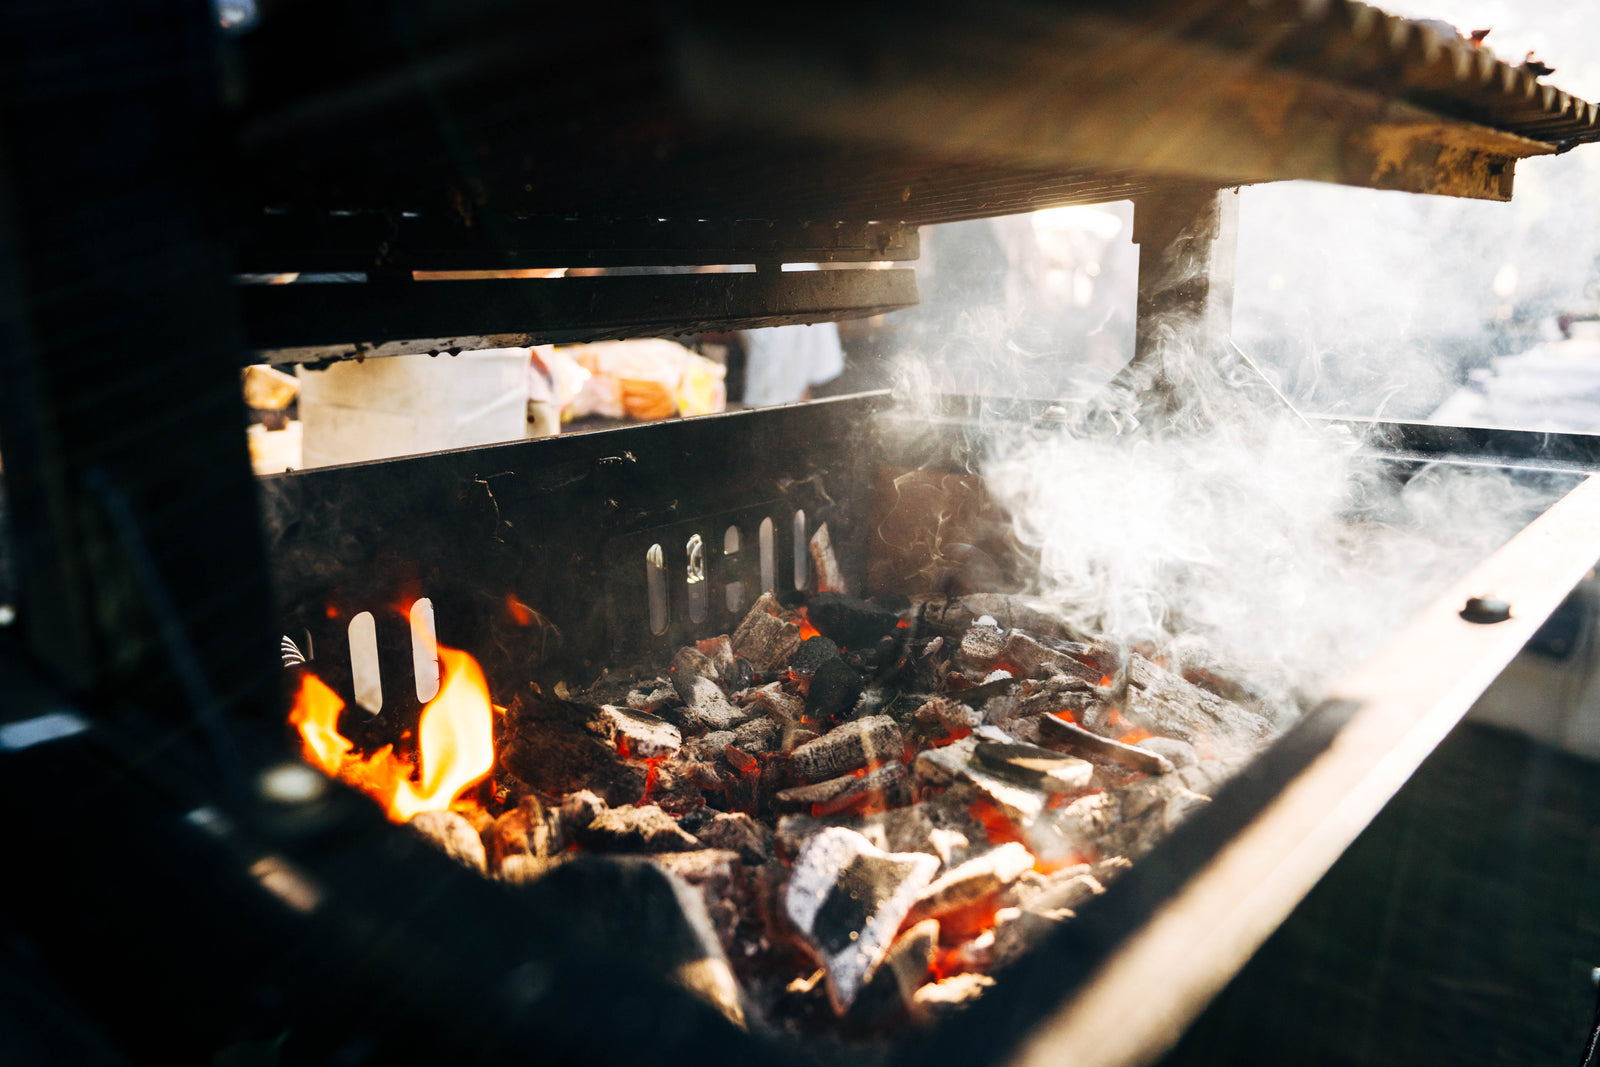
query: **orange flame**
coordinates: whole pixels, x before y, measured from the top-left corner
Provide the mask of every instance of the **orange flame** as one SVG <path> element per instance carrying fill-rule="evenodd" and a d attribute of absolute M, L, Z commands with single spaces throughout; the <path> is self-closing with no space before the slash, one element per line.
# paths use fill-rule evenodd
<path fill-rule="evenodd" d="M 301 735 L 304 758 L 332 777 L 336 775 L 354 745 L 337 731 L 338 714 L 344 706 L 342 699 L 315 675 L 308 672 L 302 676 L 300 688 L 289 717 L 290 724 L 297 726 Z"/>
<path fill-rule="evenodd" d="M 820 631 L 811 623 L 806 607 L 802 606 L 794 610 L 795 618 L 800 626 L 800 634 L 802 641 L 807 640 L 813 637 L 821 636 Z"/>
<path fill-rule="evenodd" d="M 422 811 L 448 809 L 455 798 L 487 775 L 493 767 L 493 712 L 486 681 L 478 663 L 466 652 L 440 647 L 441 683 L 438 694 L 423 708 L 417 728 L 418 750 L 416 766 L 394 754 L 392 746 L 385 746 L 366 758 L 351 753 L 355 745 L 337 731 L 337 717 L 344 704 L 337 694 L 312 674 L 304 675 L 289 721 L 300 730 L 305 758 L 328 774 L 341 778 L 379 800 L 392 820 L 403 823 Z"/>

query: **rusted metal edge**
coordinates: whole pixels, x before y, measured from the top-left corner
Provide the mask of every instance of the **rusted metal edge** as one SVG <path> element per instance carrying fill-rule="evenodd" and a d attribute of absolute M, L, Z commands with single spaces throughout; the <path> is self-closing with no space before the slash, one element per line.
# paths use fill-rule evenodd
<path fill-rule="evenodd" d="M 1193 878 L 1110 956 L 1073 999 L 1035 1030 L 1013 1061 L 1015 1067 L 1071 1063 L 1076 1067 L 1134 1067 L 1152 1062 L 1176 1042 L 1184 1029 L 1282 921 L 1460 719 L 1600 556 L 1600 476 L 1590 476 L 1418 615 L 1377 653 L 1335 686 L 1327 698 L 1356 706 L 1327 747 Z M 1458 615 L 1468 598 L 1491 593 L 1511 603 L 1511 619 L 1494 625 L 1474 625 Z M 1139 1026 L 1126 1024 L 1129 1004 L 1138 1004 Z"/>
<path fill-rule="evenodd" d="M 1494 200 L 1509 200 L 1515 159 L 1556 152 L 1558 145 L 1433 111 L 1401 98 L 1393 88 L 1348 84 L 1268 63 L 1262 56 L 1168 34 L 1152 34 L 1140 23 L 1082 12 L 1046 22 L 1015 17 L 960 36 L 945 28 L 917 27 L 903 47 L 926 58 L 917 64 L 892 65 L 867 77 L 847 63 L 848 49 L 807 48 L 742 29 L 699 30 L 681 35 L 679 77 L 687 102 L 706 119 L 752 128 L 777 122 L 812 135 L 863 143 L 886 142 L 957 158 L 982 158 L 1029 167 L 1092 167 L 1213 181 L 1220 185 L 1298 179 Z"/>

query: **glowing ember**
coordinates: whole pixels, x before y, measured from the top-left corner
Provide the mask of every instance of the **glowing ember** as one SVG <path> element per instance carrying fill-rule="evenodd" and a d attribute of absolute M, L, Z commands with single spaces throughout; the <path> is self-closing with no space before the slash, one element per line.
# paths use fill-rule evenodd
<path fill-rule="evenodd" d="M 469 654 L 440 646 L 441 682 L 439 692 L 422 710 L 417 729 L 417 759 L 415 765 L 397 756 L 389 745 L 364 758 L 352 753 L 354 744 L 337 731 L 337 718 L 345 703 L 315 675 L 305 674 L 289 720 L 300 730 L 305 758 L 328 774 L 341 778 L 381 802 L 391 820 L 403 823 L 422 811 L 448 809 L 457 797 L 488 774 L 494 765 L 493 710 L 482 669 Z"/>
<path fill-rule="evenodd" d="M 805 607 L 798 607 L 794 613 L 795 621 L 799 623 L 801 640 L 807 640 L 813 637 L 821 636 L 820 632 L 810 621 Z"/>

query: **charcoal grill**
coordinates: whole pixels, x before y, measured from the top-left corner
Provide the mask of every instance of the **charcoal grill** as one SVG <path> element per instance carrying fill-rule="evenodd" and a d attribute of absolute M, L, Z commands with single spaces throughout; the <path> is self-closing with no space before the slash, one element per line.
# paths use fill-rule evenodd
<path fill-rule="evenodd" d="M 17 706 L 0 752 L 15 809 L 52 797 L 50 812 L 17 835 L 42 874 L 6 885 L 7 914 L 37 973 L 135 1056 L 204 1055 L 290 1027 L 306 1056 L 501 1058 L 801 1061 L 829 1050 L 778 1047 L 739 1030 L 660 979 L 623 936 L 577 921 L 579 890 L 551 884 L 515 901 L 405 840 L 358 796 L 288 806 L 260 795 L 256 774 L 284 760 L 278 634 L 289 635 L 349 697 L 348 619 L 417 594 L 431 599 L 441 642 L 475 650 L 491 675 L 561 680 L 727 628 L 726 586 L 762 584 L 762 521 L 773 522 L 768 570 L 780 587 L 796 575 L 795 532 L 827 521 L 847 574 L 867 582 L 874 480 L 886 466 L 965 470 L 971 410 L 950 410 L 944 435 L 897 434 L 897 405 L 878 395 L 280 476 L 255 485 L 245 461 L 235 375 L 239 360 L 308 361 L 519 342 L 617 337 L 875 314 L 915 300 L 909 271 L 852 269 L 818 280 L 773 269 L 786 261 L 861 263 L 915 259 L 916 225 L 1131 196 L 1141 248 L 1139 348 L 1125 384 L 1147 389 L 1156 315 L 1183 313 L 1202 342 L 1224 328 L 1231 185 L 1292 177 L 1490 199 L 1510 197 L 1515 160 L 1600 138 L 1597 110 L 1483 54 L 1357 4 L 1168 4 L 1126 14 L 1109 5 L 919 10 L 884 5 L 800 24 L 698 4 L 591 15 L 511 4 L 265 5 L 260 25 L 218 41 L 197 4 L 150 0 L 83 23 L 44 9 L 6 13 L 6 29 L 117 74 L 64 79 L 42 49 L 7 74 L 6 389 L 0 421 L 17 558 L 19 620 L 2 647 Z M 909 1062 L 1144 1062 L 1160 1051 L 1304 893 L 1600 555 L 1600 448 L 1592 438 L 1386 424 L 1372 428 L 1395 466 L 1448 460 L 1528 468 L 1571 487 L 1559 503 L 1428 609 L 1196 818 L 970 1012 L 885 1054 Z M 756 275 L 449 283 L 411 283 L 409 271 L 575 265 L 757 264 Z M 414 711 L 408 633 L 377 615 L 386 707 Z M 228 271 L 362 271 L 366 284 L 235 290 Z M 683 600 L 691 535 L 710 548 L 708 618 L 692 619 Z M 1465 598 L 1491 587 L 1517 607 L 1510 622 L 1475 628 L 1455 616 Z M 658 545 L 668 611 L 652 625 L 648 574 Z M 508 593 L 540 616 L 534 627 L 506 622 Z M 1204 264 L 1174 285 L 1164 269 L 1180 255 Z M 95 142 L 96 153 L 64 152 L 66 129 Z"/>

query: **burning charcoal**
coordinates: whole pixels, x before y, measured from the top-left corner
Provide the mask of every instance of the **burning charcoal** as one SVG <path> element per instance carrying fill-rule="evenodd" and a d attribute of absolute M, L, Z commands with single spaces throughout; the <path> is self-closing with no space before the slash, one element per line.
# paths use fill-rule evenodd
<path fill-rule="evenodd" d="M 992 968 L 995 960 L 995 933 L 992 928 L 983 930 L 944 954 L 940 964 L 951 971 L 970 972 L 985 972 Z M 948 940 L 949 934 L 945 924 L 941 922 L 941 935 Z"/>
<path fill-rule="evenodd" d="M 695 645 L 697 651 L 708 659 L 716 673 L 716 677 L 725 682 L 731 682 L 736 663 L 730 637 L 725 634 L 708 639 L 699 641 Z"/>
<path fill-rule="evenodd" d="M 680 703 L 680 699 L 670 681 L 663 679 L 656 679 L 653 683 L 630 690 L 626 699 L 628 707 L 633 710 L 655 713 L 665 706 Z"/>
<path fill-rule="evenodd" d="M 685 708 L 681 711 L 686 729 L 725 731 L 749 719 L 752 713 L 746 709 L 737 707 L 730 702 L 717 682 L 706 676 L 690 676 L 678 685 L 680 694 L 684 694 Z"/>
<path fill-rule="evenodd" d="M 1085 796 L 1026 827 L 1027 840 L 1036 855 L 1047 862 L 1074 855 L 1118 855 L 1137 859 L 1209 799 L 1186 788 L 1176 774 L 1145 778 L 1116 790 Z"/>
<path fill-rule="evenodd" d="M 925 625 L 941 636 L 957 640 L 981 618 L 988 615 L 1001 630 L 1020 629 L 1033 634 L 1047 637 L 1074 640 L 1080 636 L 1055 614 L 1054 606 L 1045 601 L 1003 594 L 975 594 L 957 598 L 928 598 L 922 617 Z"/>
<path fill-rule="evenodd" d="M 782 912 L 824 969 L 834 1011 L 843 1014 L 880 964 L 914 899 L 932 878 L 939 861 L 924 854 L 890 854 L 877 849 L 861 834 L 842 828 L 828 828 L 808 839 L 797 857 L 782 899 Z"/>
<path fill-rule="evenodd" d="M 1075 917 L 1075 909 L 1104 891 L 1099 881 L 1087 874 L 1075 874 L 1038 894 L 1024 906 L 1004 909 L 996 914 L 993 957 L 995 966 L 1003 967 L 1040 941 L 1062 922 Z"/>
<path fill-rule="evenodd" d="M 465 818 L 455 811 L 423 811 L 411 819 L 408 825 L 431 844 L 457 862 L 482 873 L 487 873 L 487 859 L 483 843 L 478 833 Z"/>
<path fill-rule="evenodd" d="M 805 709 L 806 718 L 813 722 L 827 722 L 851 709 L 860 697 L 864 687 L 864 679 L 840 659 L 835 658 L 823 662 L 812 679 L 807 694 Z"/>
<path fill-rule="evenodd" d="M 971 688 L 951 693 L 951 698 L 987 713 L 990 703 L 997 698 L 1005 697 L 1019 690 L 1023 683 L 1004 672 L 994 672 L 993 676 L 986 676 L 984 682 Z"/>
<path fill-rule="evenodd" d="M 657 716 L 613 705 L 602 705 L 599 710 L 601 722 L 620 751 L 633 758 L 644 759 L 674 755 L 681 748 L 682 738 L 678 729 Z"/>
<path fill-rule="evenodd" d="M 845 580 L 833 549 L 827 523 L 820 524 L 810 539 L 809 550 L 814 565 L 818 590 L 842 593 L 846 592 Z"/>
<path fill-rule="evenodd" d="M 1038 817 L 1048 804 L 1052 793 L 1015 782 L 996 773 L 976 759 L 976 746 L 981 741 L 1008 741 L 1004 734 L 992 727 L 981 727 L 971 735 L 945 747 L 924 751 L 918 755 L 914 763 L 915 778 L 923 785 L 936 788 L 958 781 L 968 782 L 999 807 L 1008 819 L 1024 825 Z"/>
<path fill-rule="evenodd" d="M 1079 655 L 1047 647 L 1021 631 L 1013 630 L 1008 634 L 1000 651 L 1000 657 L 1008 663 L 1014 664 L 1030 677 L 1041 678 L 1057 675 L 1077 676 L 1092 684 L 1108 674 L 1089 658 L 1089 646 L 1071 644 L 1070 649 Z"/>
<path fill-rule="evenodd" d="M 797 856 L 808 840 L 827 829 L 840 827 L 854 829 L 863 824 L 861 819 L 847 816 L 815 817 L 808 814 L 794 814 L 779 816 L 774 833 L 774 843 L 777 850 L 785 857 Z"/>
<path fill-rule="evenodd" d="M 753 866 L 762 864 L 770 857 L 772 849 L 772 835 L 765 825 L 742 813 L 716 813 L 703 825 L 693 831 L 703 843 L 715 849 L 735 851 L 744 862 Z"/>
<path fill-rule="evenodd" d="M 748 775 L 759 770 L 760 762 L 756 757 L 730 744 L 725 747 L 723 754 L 731 766 L 742 775 Z"/>
<path fill-rule="evenodd" d="M 791 659 L 789 665 L 791 670 L 797 678 L 809 679 L 813 677 L 826 662 L 840 659 L 839 646 L 829 638 L 820 635 L 805 640 Z"/>
<path fill-rule="evenodd" d="M 1217 790 L 1240 770 L 1244 761 L 1240 760 L 1202 760 L 1180 771 L 1178 777 L 1189 789 L 1208 797 L 1214 796 Z"/>
<path fill-rule="evenodd" d="M 775 795 L 778 800 L 787 803 L 801 803 L 813 805 L 814 813 L 825 814 L 843 810 L 865 798 L 878 797 L 885 808 L 903 806 L 911 801 L 909 781 L 904 764 L 891 761 L 861 775 L 849 774 L 819 783 L 782 790 Z"/>
<path fill-rule="evenodd" d="M 974 747 L 975 758 L 995 773 L 1024 785 L 1050 793 L 1075 792 L 1087 788 L 1093 773 L 1093 766 L 1087 761 L 1032 745 L 981 740 Z"/>
<path fill-rule="evenodd" d="M 889 851 L 902 852 L 918 851 L 937 856 L 944 867 L 955 866 L 967 860 L 978 851 L 989 848 L 988 838 L 983 827 L 972 814 L 970 809 L 976 797 L 963 786 L 954 786 L 931 800 L 868 817 L 861 831 Z"/>
<path fill-rule="evenodd" d="M 1167 760 L 1173 767 L 1181 769 L 1192 766 L 1199 761 L 1193 746 L 1180 740 L 1153 736 L 1139 741 L 1135 747 L 1151 752 Z"/>
<path fill-rule="evenodd" d="M 963 703 L 936 695 L 920 706 L 914 714 L 916 721 L 931 725 L 938 724 L 951 734 L 972 730 L 983 723 L 984 717 L 982 712 Z"/>
<path fill-rule="evenodd" d="M 683 750 L 685 754 L 698 761 L 709 763 L 714 762 L 723 752 L 726 747 L 734 743 L 736 736 L 732 730 L 714 730 L 686 743 Z"/>
<path fill-rule="evenodd" d="M 643 797 L 649 770 L 644 763 L 625 758 L 618 750 L 615 720 L 606 716 L 598 706 L 541 698 L 527 693 L 505 716 L 505 736 L 500 749 L 500 763 L 511 773 L 541 793 L 560 795 L 579 789 L 592 789 L 609 803 L 631 803 Z"/>
<path fill-rule="evenodd" d="M 799 624 L 778 618 L 779 604 L 771 592 L 764 592 L 757 600 L 732 636 L 733 651 L 737 657 L 747 660 L 758 674 L 769 675 L 781 673 L 801 641 Z"/>
<path fill-rule="evenodd" d="M 994 979 L 986 975 L 966 972 L 925 985 L 914 994 L 914 1001 L 920 1015 L 926 1018 L 941 1018 L 960 1009 L 978 999 L 986 989 L 994 985 Z"/>
<path fill-rule="evenodd" d="M 909 918 L 913 922 L 929 919 L 938 919 L 974 905 L 1001 892 L 1033 867 L 1034 857 L 1022 844 L 1011 842 L 999 846 L 949 871 L 926 888 L 913 904 Z"/>
<path fill-rule="evenodd" d="M 960 643 L 951 661 L 953 666 L 970 675 L 985 676 L 995 668 L 1000 660 L 1004 637 L 1003 631 L 993 626 L 975 625 L 961 636 Z"/>
<path fill-rule="evenodd" d="M 1131 722 L 1153 733 L 1186 741 L 1203 749 L 1208 745 L 1221 753 L 1254 752 L 1272 735 L 1271 725 L 1264 717 L 1217 697 L 1156 665 L 1138 654 L 1129 656 L 1127 701 L 1122 713 Z"/>
<path fill-rule="evenodd" d="M 1047 714 L 1039 717 L 1041 736 L 1057 747 L 1080 754 L 1113 761 L 1132 770 L 1147 774 L 1165 774 L 1174 771 L 1174 764 L 1156 751 L 1138 746 L 1130 745 L 1098 735 L 1054 715 Z"/>
<path fill-rule="evenodd" d="M 738 1026 L 745 1025 L 740 991 L 703 902 L 702 894 L 650 858 L 581 854 L 540 881 L 554 900 L 588 900 L 594 907 L 572 909 L 563 919 L 569 925 L 573 943 L 590 947 L 603 957 L 629 958 L 655 973 L 664 974 L 720 1011 Z"/>
<path fill-rule="evenodd" d="M 743 724 L 733 731 L 733 739 L 728 744 L 734 748 L 751 755 L 758 755 L 777 751 L 781 733 L 781 725 L 768 718 L 757 718 Z"/>
<path fill-rule="evenodd" d="M 1100 699 L 1099 692 L 1094 686 L 1081 677 L 1070 675 L 1055 675 L 1029 687 L 1028 691 L 1017 700 L 1011 711 L 1012 717 L 1023 717 L 1063 711 L 1078 712 Z"/>
<path fill-rule="evenodd" d="M 865 766 L 870 762 L 899 760 L 903 753 L 903 738 L 898 724 L 887 716 L 871 716 L 844 724 L 822 736 L 795 749 L 792 755 L 793 766 L 802 779 L 808 782 L 822 781 Z"/>
<path fill-rule="evenodd" d="M 513 856 L 523 856 L 538 861 L 545 861 L 560 852 L 563 846 L 558 813 L 547 808 L 538 797 L 530 794 L 523 797 L 518 805 L 496 819 L 487 836 L 490 857 L 496 870 L 502 869 L 507 859 Z"/>
<path fill-rule="evenodd" d="M 685 816 L 702 808 L 705 802 L 704 791 L 723 789 L 731 776 L 713 764 L 681 757 L 656 763 L 647 799 L 671 814 Z"/>
<path fill-rule="evenodd" d="M 1121 856 L 1112 856 L 1100 860 L 1093 864 L 1089 873 L 1102 885 L 1108 885 L 1132 867 L 1131 861 Z"/>
<path fill-rule="evenodd" d="M 694 836 L 683 830 L 673 818 L 656 805 L 638 807 L 624 805 L 599 812 L 586 826 L 572 828 L 571 835 L 581 846 L 611 852 L 679 852 L 700 849 L 702 845 Z"/>
<path fill-rule="evenodd" d="M 670 665 L 671 678 L 675 688 L 683 700 L 688 701 L 690 697 L 692 679 L 702 677 L 715 679 L 719 676 L 716 667 L 712 660 L 697 648 L 684 645 L 674 656 Z"/>
<path fill-rule="evenodd" d="M 781 683 L 774 682 L 752 691 L 752 702 L 770 717 L 784 723 L 799 722 L 804 712 L 804 700 L 800 697 L 783 690 Z"/>
<path fill-rule="evenodd" d="M 898 612 L 870 601 L 834 592 L 824 592 L 813 596 L 807 603 L 807 616 L 818 631 L 844 647 L 854 650 L 869 650 L 875 647 L 880 638 L 894 635 L 899 628 L 900 616 Z"/>
<path fill-rule="evenodd" d="M 732 943 L 739 915 L 736 898 L 743 895 L 744 879 L 740 854 L 734 851 L 717 849 L 700 849 L 694 851 L 662 853 L 651 857 L 652 861 L 700 892 L 721 944 L 725 947 Z"/>
<path fill-rule="evenodd" d="M 599 796 L 588 790 L 578 790 L 568 795 L 563 799 L 560 809 L 560 823 L 564 838 L 570 839 L 576 830 L 586 827 L 606 809 L 607 805 Z"/>
<path fill-rule="evenodd" d="M 889 950 L 876 976 L 878 980 L 888 979 L 893 981 L 900 1000 L 908 1006 L 913 1003 L 916 990 L 925 984 L 936 958 L 940 930 L 937 922 L 930 919 L 916 923 L 899 936 Z"/>

